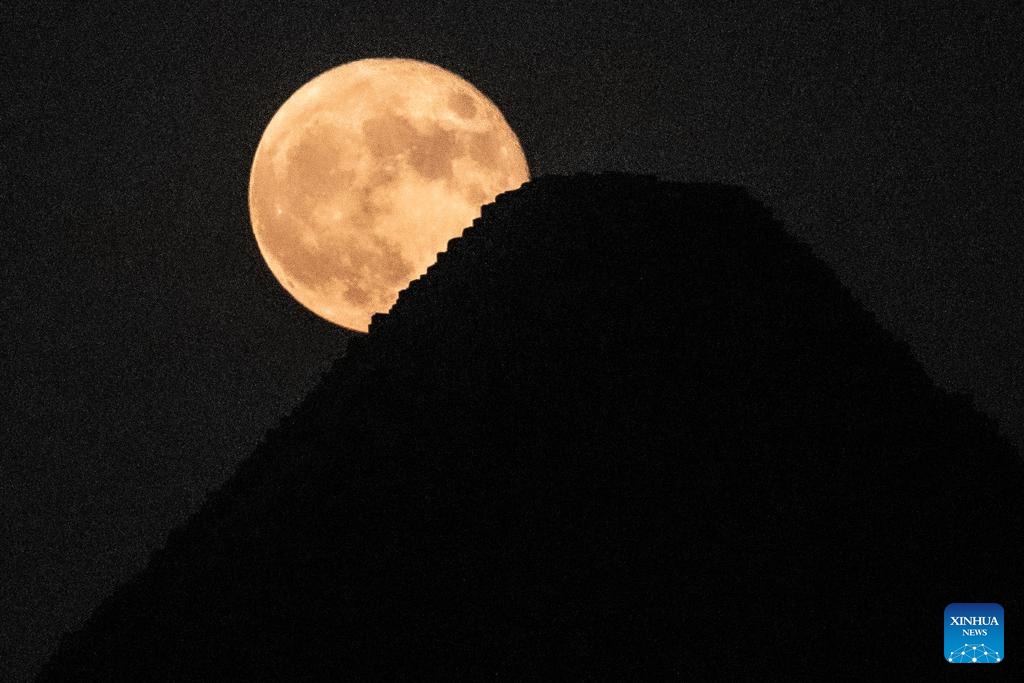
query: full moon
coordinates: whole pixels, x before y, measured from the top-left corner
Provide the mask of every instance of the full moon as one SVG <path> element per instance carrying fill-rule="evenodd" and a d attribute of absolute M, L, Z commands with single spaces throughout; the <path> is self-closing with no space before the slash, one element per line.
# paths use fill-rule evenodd
<path fill-rule="evenodd" d="M 321 317 L 349 329 L 367 332 L 372 314 L 388 311 L 403 288 L 432 264 L 451 238 L 458 236 L 499 193 L 520 187 L 530 176 L 520 143 L 496 106 L 467 81 L 435 65 L 411 59 L 363 59 L 335 67 L 305 84 L 283 103 L 265 129 L 254 156 L 249 183 L 249 209 L 254 234 L 263 258 L 278 281 L 298 302 Z"/>

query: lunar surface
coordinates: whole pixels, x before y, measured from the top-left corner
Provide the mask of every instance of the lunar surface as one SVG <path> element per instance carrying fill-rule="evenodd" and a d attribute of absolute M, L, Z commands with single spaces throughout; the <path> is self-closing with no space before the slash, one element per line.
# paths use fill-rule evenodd
<path fill-rule="evenodd" d="M 494 104 L 468 82 L 440 67 L 410 59 L 367 59 L 348 63 L 321 74 L 297 90 L 272 117 L 257 147 L 250 176 L 249 205 L 254 234 L 262 254 L 274 276 L 297 301 L 325 319 L 352 330 L 367 331 L 373 313 L 388 311 L 401 291 L 432 264 L 451 238 L 459 235 L 499 193 L 517 188 L 530 178 L 520 142 Z"/>

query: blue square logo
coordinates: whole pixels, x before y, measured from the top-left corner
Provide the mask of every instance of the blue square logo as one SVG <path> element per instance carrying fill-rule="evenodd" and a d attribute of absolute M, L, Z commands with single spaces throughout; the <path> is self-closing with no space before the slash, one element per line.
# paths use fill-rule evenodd
<path fill-rule="evenodd" d="M 1004 609 L 997 603 L 950 603 L 945 610 L 944 645 L 944 658 L 950 663 L 960 664 L 985 663 L 1000 663 L 1005 658 L 1004 647 Z"/>

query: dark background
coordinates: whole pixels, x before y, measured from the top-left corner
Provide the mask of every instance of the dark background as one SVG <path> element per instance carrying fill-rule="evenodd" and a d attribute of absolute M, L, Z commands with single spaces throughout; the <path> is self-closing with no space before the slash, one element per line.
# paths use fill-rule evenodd
<path fill-rule="evenodd" d="M 137 571 L 172 526 L 183 520 L 314 383 L 344 346 L 346 333 L 304 311 L 279 287 L 263 264 L 248 225 L 246 198 L 249 164 L 263 128 L 281 103 L 304 82 L 332 66 L 361 57 L 398 56 L 428 60 L 458 73 L 492 98 L 521 138 L 533 175 L 611 170 L 745 185 L 825 260 L 883 324 L 909 343 L 939 385 L 973 395 L 1019 446 L 1024 440 L 1022 333 L 1024 329 L 1024 193 L 1024 66 L 1019 45 L 1024 13 L 1017 2 L 945 10 L 925 1 L 854 10 L 817 2 L 725 4 L 667 2 L 644 10 L 630 3 L 290 2 L 153 7 L 12 3 L 0 6 L 0 255 L 0 678 L 20 679 L 33 671 L 64 630 L 76 627 L 115 585 Z"/>

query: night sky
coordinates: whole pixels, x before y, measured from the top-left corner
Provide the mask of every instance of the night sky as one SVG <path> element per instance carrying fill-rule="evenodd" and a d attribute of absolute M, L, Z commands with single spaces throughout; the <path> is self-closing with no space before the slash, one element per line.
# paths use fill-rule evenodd
<path fill-rule="evenodd" d="M 971 394 L 1018 445 L 1024 442 L 1024 235 L 1024 50 L 1024 8 L 996 2 L 944 11 L 927 2 L 841 9 L 823 2 L 726 4 L 667 2 L 649 10 L 626 3 L 374 2 L 172 4 L 155 10 L 93 3 L 4 3 L 0 8 L 0 240 L 0 678 L 22 678 L 119 583 L 143 566 L 148 554 L 227 477 L 267 430 L 295 405 L 344 347 L 347 333 L 305 311 L 280 288 L 262 261 L 249 225 L 246 199 L 249 165 L 263 129 L 279 105 L 307 80 L 338 64 L 364 57 L 408 57 L 432 62 L 466 78 L 497 104 L 523 144 L 533 175 L 613 170 L 745 185 L 828 263 L 881 323 L 907 342 L 940 386 Z"/>

